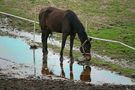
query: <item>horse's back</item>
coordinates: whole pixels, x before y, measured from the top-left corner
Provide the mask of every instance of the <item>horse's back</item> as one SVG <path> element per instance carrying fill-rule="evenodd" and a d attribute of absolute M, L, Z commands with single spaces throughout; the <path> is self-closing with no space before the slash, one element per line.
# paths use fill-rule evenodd
<path fill-rule="evenodd" d="M 61 32 L 59 33 L 65 32 L 69 33 L 76 32 L 75 29 L 78 29 L 80 24 L 81 24 L 78 18 L 74 12 L 70 10 L 63 10 L 53 7 L 50 7 L 42 9 L 41 10 L 39 15 L 42 17 L 44 17 L 39 21 L 43 21 L 40 23 L 44 25 L 41 26 L 44 26 L 48 28 L 48 30 L 50 30 L 52 32 Z M 64 26 L 64 29 L 67 29 L 65 30 L 63 30 L 63 29 Z"/>
<path fill-rule="evenodd" d="M 41 17 L 44 17 L 44 24 L 47 28 L 53 32 L 63 32 L 61 31 L 62 25 L 62 24 L 65 12 L 64 10 L 58 9 L 53 7 L 49 7 L 47 8 L 41 9 L 40 14 L 44 16 Z"/>

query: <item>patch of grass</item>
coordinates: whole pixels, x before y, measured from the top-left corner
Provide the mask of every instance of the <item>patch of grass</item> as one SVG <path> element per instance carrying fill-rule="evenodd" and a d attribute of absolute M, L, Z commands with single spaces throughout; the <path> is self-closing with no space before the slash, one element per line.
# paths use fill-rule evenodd
<path fill-rule="evenodd" d="M 102 55 L 106 55 L 112 58 L 114 58 L 118 60 L 125 59 L 130 62 L 135 63 L 134 58 L 135 58 L 135 54 L 134 56 L 135 51 L 132 50 L 124 46 L 117 44 L 111 43 L 100 41 L 94 41 L 93 39 L 92 46 L 92 51 L 93 49 L 96 53 L 97 52 Z"/>
<path fill-rule="evenodd" d="M 118 30 L 111 28 L 112 29 L 108 28 L 103 28 L 101 29 L 97 29 L 99 30 L 89 32 L 91 35 L 97 37 L 110 39 L 117 40 L 119 38 L 116 36 L 119 36 L 121 32 L 121 30 Z"/>
<path fill-rule="evenodd" d="M 129 76 L 133 74 L 135 74 L 135 69 L 132 69 L 124 67 L 118 66 L 120 65 L 113 64 L 109 62 L 101 61 L 94 59 L 92 60 L 91 61 L 91 62 L 98 66 L 104 67 L 104 68 L 118 72 L 121 74 L 123 74 Z"/>

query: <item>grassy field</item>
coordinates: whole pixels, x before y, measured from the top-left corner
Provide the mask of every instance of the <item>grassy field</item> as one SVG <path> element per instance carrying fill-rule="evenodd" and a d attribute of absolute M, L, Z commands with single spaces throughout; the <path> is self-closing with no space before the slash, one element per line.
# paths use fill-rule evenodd
<path fill-rule="evenodd" d="M 84 25 L 85 27 L 85 23 L 87 20 L 87 32 L 89 36 L 91 36 L 108 39 L 117 40 L 132 46 L 135 47 L 135 1 L 133 0 L 51 0 L 54 4 L 56 7 L 64 9 L 70 9 L 77 13 L 77 14 Z M 0 0 L 0 11 L 6 12 L 9 13 L 34 20 L 36 15 L 36 19 L 38 22 L 38 16 L 39 10 L 43 7 L 51 6 L 50 5 L 50 0 Z M 125 47 L 118 44 L 111 43 L 100 41 L 93 40 L 92 45 L 92 50 L 101 55 L 106 55 L 112 58 L 119 59 L 124 59 L 135 64 L 135 51 Z M 33 24 L 24 22 L 26 23 L 21 24 L 21 21 L 19 24 L 15 19 L 14 24 L 16 25 L 23 29 L 25 28 L 25 30 L 32 31 L 33 29 Z M 39 28 L 37 24 L 37 32 L 40 32 Z"/>

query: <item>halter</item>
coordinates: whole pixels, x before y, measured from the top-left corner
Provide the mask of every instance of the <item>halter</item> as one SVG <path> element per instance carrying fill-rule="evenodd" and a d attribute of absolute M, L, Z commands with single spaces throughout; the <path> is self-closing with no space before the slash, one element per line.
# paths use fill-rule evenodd
<path fill-rule="evenodd" d="M 92 55 L 90 53 L 86 53 L 83 46 L 85 45 L 88 40 L 89 42 L 89 39 L 86 39 L 81 46 L 83 51 L 83 55 Z"/>

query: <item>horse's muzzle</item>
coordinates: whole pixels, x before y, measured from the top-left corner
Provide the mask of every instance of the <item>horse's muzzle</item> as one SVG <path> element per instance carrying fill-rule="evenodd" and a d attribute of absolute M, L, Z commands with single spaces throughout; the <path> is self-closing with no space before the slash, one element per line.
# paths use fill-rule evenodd
<path fill-rule="evenodd" d="M 91 54 L 89 53 L 90 54 L 85 54 L 84 56 L 85 60 L 89 61 L 90 59 L 91 61 Z"/>

